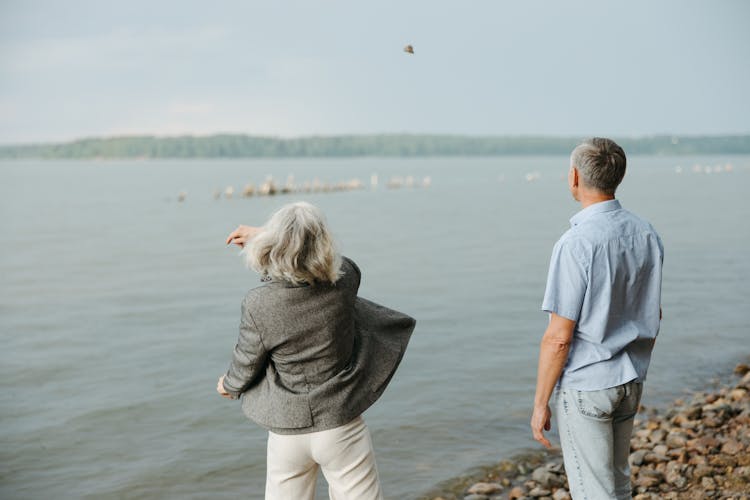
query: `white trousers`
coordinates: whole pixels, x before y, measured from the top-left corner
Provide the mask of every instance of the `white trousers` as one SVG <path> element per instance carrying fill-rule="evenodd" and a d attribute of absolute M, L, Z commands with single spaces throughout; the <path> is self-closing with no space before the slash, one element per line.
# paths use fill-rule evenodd
<path fill-rule="evenodd" d="M 370 433 L 361 415 L 347 424 L 333 429 L 303 434 L 282 435 L 269 432 L 267 451 L 267 468 L 265 500 L 313 500 L 318 472 L 320 468 L 329 485 L 329 495 L 331 500 L 382 500 L 382 496 Z"/>

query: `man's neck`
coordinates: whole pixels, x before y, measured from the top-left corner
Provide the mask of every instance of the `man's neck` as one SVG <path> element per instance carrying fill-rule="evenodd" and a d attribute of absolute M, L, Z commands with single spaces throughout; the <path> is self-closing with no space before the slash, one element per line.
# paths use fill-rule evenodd
<path fill-rule="evenodd" d="M 599 192 L 588 192 L 584 193 L 579 193 L 579 203 L 581 204 L 582 210 L 594 204 L 615 199 L 615 195 L 610 195 Z"/>

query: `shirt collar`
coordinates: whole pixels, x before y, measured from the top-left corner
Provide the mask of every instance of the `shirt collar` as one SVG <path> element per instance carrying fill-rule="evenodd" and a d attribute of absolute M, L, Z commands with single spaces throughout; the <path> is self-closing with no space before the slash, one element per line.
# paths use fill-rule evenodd
<path fill-rule="evenodd" d="M 615 199 L 605 201 L 596 203 L 576 213 L 570 220 L 571 228 L 578 225 L 585 220 L 595 214 L 618 210 L 622 208 L 620 202 Z"/>

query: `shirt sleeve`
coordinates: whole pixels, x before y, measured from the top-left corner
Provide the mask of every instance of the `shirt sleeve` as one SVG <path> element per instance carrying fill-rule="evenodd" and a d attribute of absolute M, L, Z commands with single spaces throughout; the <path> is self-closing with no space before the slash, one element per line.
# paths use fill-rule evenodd
<path fill-rule="evenodd" d="M 574 321 L 578 321 L 586 292 L 588 281 L 587 272 L 583 262 L 583 256 L 580 248 L 568 239 L 562 239 L 554 246 L 550 262 L 546 288 L 541 309 L 546 312 L 553 313 Z"/>
<path fill-rule="evenodd" d="M 224 388 L 235 400 L 248 389 L 251 384 L 264 372 L 268 354 L 256 325 L 248 309 L 247 300 L 243 301 L 239 336 L 233 352 L 231 362 L 223 383 Z"/>

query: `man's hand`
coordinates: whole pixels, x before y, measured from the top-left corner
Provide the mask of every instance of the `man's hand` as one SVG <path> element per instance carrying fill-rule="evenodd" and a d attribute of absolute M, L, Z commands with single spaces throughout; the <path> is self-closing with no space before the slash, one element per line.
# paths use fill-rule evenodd
<path fill-rule="evenodd" d="M 221 396 L 230 399 L 232 399 L 231 395 L 225 391 L 223 384 L 224 379 L 226 375 L 222 375 L 219 379 L 218 381 L 216 390 Z"/>
<path fill-rule="evenodd" d="M 534 439 L 549 449 L 553 448 L 548 439 L 544 435 L 544 431 L 549 431 L 551 428 L 551 411 L 549 405 L 545 405 L 544 407 L 535 407 L 530 424 Z"/>

